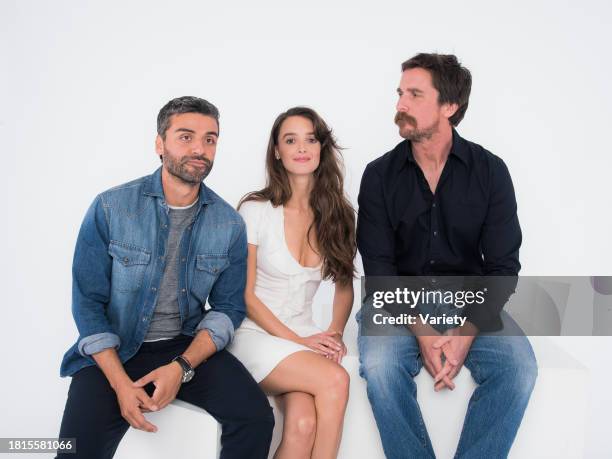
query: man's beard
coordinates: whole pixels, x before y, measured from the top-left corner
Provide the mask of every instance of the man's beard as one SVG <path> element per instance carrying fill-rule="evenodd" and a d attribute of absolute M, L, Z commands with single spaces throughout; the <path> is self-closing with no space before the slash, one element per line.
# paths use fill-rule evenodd
<path fill-rule="evenodd" d="M 213 162 L 203 156 L 187 156 L 177 160 L 164 148 L 163 162 L 169 173 L 186 183 L 194 185 L 201 183 L 210 172 L 213 166 Z M 187 164 L 190 160 L 199 160 L 204 162 L 205 166 L 202 168 Z"/>
<path fill-rule="evenodd" d="M 438 127 L 436 122 L 430 127 L 421 129 L 417 128 L 417 122 L 415 118 L 403 112 L 397 112 L 394 119 L 395 124 L 398 124 L 400 136 L 415 143 L 425 140 L 429 140 L 434 134 L 438 132 Z M 408 130 L 403 127 L 407 124 L 411 125 L 414 129 Z"/>

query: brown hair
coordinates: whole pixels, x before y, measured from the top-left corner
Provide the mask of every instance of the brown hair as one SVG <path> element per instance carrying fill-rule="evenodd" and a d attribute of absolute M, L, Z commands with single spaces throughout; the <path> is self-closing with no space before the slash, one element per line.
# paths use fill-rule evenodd
<path fill-rule="evenodd" d="M 275 153 L 282 124 L 290 116 L 299 116 L 310 120 L 314 127 L 314 135 L 321 145 L 320 162 L 314 173 L 314 182 L 309 201 L 315 219 L 308 230 L 308 236 L 313 226 L 316 230 L 319 253 L 322 259 L 322 277 L 345 285 L 352 281 L 355 271 L 353 261 L 356 254 L 355 223 L 355 211 L 346 197 L 343 188 L 343 166 L 340 150 L 330 128 L 315 111 L 307 107 L 294 107 L 279 115 L 273 124 L 266 153 L 266 185 L 263 189 L 249 193 L 241 199 L 238 208 L 246 201 L 270 201 L 274 207 L 286 204 L 291 197 L 292 193 L 287 173 L 281 161 L 276 160 Z"/>
<path fill-rule="evenodd" d="M 455 55 L 449 55 L 430 53 L 420 53 L 402 63 L 402 72 L 409 69 L 416 68 L 421 68 L 430 72 L 433 85 L 439 93 L 438 100 L 439 104 L 449 103 L 458 105 L 458 110 L 448 119 L 452 126 L 457 126 L 463 118 L 468 107 L 469 98 L 471 90 L 471 74 L 469 70 L 462 66 Z"/>

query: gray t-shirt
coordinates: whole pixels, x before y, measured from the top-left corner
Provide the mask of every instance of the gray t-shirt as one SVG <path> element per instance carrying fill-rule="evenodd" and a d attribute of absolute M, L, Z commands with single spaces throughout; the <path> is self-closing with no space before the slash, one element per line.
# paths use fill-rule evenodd
<path fill-rule="evenodd" d="M 156 307 L 147 333 L 144 340 L 153 341 L 173 338 L 181 333 L 181 321 L 178 302 L 178 293 L 179 245 L 185 229 L 192 221 L 198 209 L 197 201 L 186 207 L 169 207 L 169 233 L 167 245 L 166 262 L 163 277 L 160 284 Z"/>

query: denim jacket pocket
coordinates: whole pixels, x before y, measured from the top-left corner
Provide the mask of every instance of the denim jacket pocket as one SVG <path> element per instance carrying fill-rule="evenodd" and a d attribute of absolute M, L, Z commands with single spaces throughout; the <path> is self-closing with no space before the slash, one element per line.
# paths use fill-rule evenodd
<path fill-rule="evenodd" d="M 230 264 L 228 255 L 221 255 L 201 254 L 196 256 L 195 270 L 193 280 L 191 287 L 192 291 L 199 300 L 203 303 L 205 303 L 212 287 L 218 277 Z"/>
<path fill-rule="evenodd" d="M 111 240 L 108 251 L 113 259 L 112 272 L 112 289 L 122 292 L 131 292 L 138 291 L 142 286 L 144 275 L 147 267 L 150 262 L 151 253 L 145 249 L 137 247 L 133 245 Z"/>

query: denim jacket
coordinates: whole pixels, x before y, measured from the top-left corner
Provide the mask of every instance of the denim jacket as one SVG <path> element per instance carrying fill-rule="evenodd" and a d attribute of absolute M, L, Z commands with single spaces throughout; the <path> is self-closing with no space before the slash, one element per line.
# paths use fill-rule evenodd
<path fill-rule="evenodd" d="M 137 352 L 144 339 L 154 312 L 164 270 L 169 228 L 169 208 L 164 198 L 160 167 L 155 173 L 111 189 L 98 195 L 87 212 L 78 235 L 73 261 L 72 312 L 79 334 L 78 340 L 64 355 L 60 371 L 61 376 L 69 376 L 84 367 L 95 364 L 91 355 L 108 348 L 116 348 L 121 361 L 125 362 Z M 179 248 L 178 300 L 183 333 L 192 336 L 204 329 L 208 330 L 218 351 L 224 348 L 245 316 L 244 290 L 246 275 L 247 242 L 244 222 L 235 210 L 202 183 L 200 187 L 197 213 L 183 234 Z"/>

